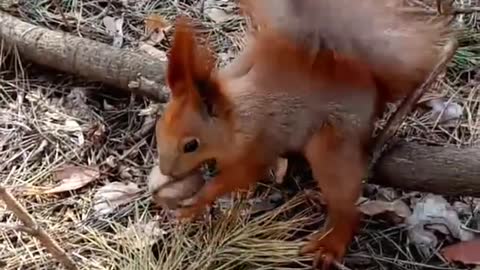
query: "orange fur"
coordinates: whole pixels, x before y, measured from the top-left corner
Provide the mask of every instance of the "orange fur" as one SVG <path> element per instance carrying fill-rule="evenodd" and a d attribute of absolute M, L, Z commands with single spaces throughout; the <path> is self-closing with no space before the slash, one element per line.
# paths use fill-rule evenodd
<path fill-rule="evenodd" d="M 259 31 L 247 37 L 247 46 L 230 65 L 220 70 L 213 70 L 211 54 L 196 44 L 192 28 L 184 17 L 179 19 L 169 59 L 167 81 L 173 95 L 156 127 L 156 132 L 161 172 L 176 178 L 183 178 L 195 172 L 201 164 L 210 159 L 216 160 L 220 173 L 198 191 L 194 205 L 181 211 L 180 218 L 193 217 L 223 194 L 247 188 L 265 176 L 278 157 L 291 153 L 304 154 L 327 201 L 328 217 L 324 232 L 318 234 L 300 252 L 316 254 L 316 263 L 322 261 L 324 268 L 328 268 L 332 261 L 342 259 L 353 236 L 358 229 L 360 217 L 355 205 L 361 190 L 361 178 L 367 164 L 367 156 L 374 122 L 388 102 L 398 100 L 421 84 L 440 57 L 438 46 L 448 33 L 447 28 L 440 23 L 428 23 L 398 12 L 393 5 L 387 5 L 385 0 L 242 0 L 245 9 L 261 27 Z"/>

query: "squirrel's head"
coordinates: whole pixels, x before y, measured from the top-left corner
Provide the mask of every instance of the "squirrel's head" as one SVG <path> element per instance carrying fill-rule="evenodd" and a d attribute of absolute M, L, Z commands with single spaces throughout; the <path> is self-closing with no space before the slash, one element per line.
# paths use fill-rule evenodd
<path fill-rule="evenodd" d="M 156 139 L 161 173 L 176 178 L 182 178 L 192 173 L 205 162 L 218 156 L 228 150 L 232 124 L 231 115 L 231 104 L 222 91 L 220 81 L 216 78 L 215 69 L 215 61 L 212 55 L 206 47 L 197 45 L 192 28 L 188 20 L 184 17 L 180 17 L 176 23 L 172 47 L 169 54 L 166 80 L 171 92 L 170 100 L 166 106 L 162 116 L 156 123 Z"/>

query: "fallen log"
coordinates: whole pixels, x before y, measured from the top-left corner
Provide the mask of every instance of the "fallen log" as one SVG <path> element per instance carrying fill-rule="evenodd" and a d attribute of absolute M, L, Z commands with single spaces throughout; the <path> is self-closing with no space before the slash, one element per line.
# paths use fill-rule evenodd
<path fill-rule="evenodd" d="M 384 153 L 374 166 L 372 178 L 369 182 L 384 186 L 399 188 L 405 190 L 435 193 L 445 195 L 458 195 L 480 197 L 480 145 L 464 148 L 460 148 L 453 145 L 443 146 L 432 146 L 424 145 L 412 142 L 401 142 Z"/>
<path fill-rule="evenodd" d="M 118 48 L 99 42 L 75 36 L 64 32 L 51 30 L 25 22 L 0 10 L 0 39 L 5 50 L 16 49 L 21 56 L 35 63 L 60 71 L 80 76 L 89 80 L 101 82 L 136 94 L 145 96 L 165 103 L 168 99 L 168 93 L 162 90 L 164 83 L 165 71 L 166 67 L 165 62 L 142 53 Z"/>

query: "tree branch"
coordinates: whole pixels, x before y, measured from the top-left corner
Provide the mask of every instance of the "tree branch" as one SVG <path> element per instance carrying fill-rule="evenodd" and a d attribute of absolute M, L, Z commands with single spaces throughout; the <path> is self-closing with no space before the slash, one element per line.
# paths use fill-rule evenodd
<path fill-rule="evenodd" d="M 24 207 L 8 192 L 4 186 L 0 186 L 0 197 L 5 203 L 8 209 L 11 211 L 21 220 L 25 227 L 21 231 L 27 232 L 38 239 L 42 244 L 66 269 L 71 270 L 77 270 L 78 268 L 72 260 L 60 246 L 40 227 L 28 213 Z"/>
<path fill-rule="evenodd" d="M 393 137 L 403 121 L 413 108 L 420 98 L 437 78 L 440 73 L 444 71 L 446 66 L 454 55 L 458 47 L 457 39 L 451 38 L 444 47 L 441 58 L 427 78 L 421 86 L 407 96 L 402 102 L 395 112 L 389 119 L 384 128 L 376 138 L 372 152 L 372 156 L 370 168 L 375 164 L 382 154 L 387 142 Z"/>
<path fill-rule="evenodd" d="M 90 80 L 102 82 L 112 86 L 163 102 L 167 102 L 169 93 L 163 90 L 166 67 L 165 62 L 142 53 L 121 49 L 95 41 L 78 37 L 64 32 L 50 30 L 43 27 L 32 25 L 4 12 L 0 11 L 0 39 L 6 46 L 7 50 L 15 49 L 19 51 L 20 55 L 37 64 L 52 68 L 60 71 L 84 77 Z"/>

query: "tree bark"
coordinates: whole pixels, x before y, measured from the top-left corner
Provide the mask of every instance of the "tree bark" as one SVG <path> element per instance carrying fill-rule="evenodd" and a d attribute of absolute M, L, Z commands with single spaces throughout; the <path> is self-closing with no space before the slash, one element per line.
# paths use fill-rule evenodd
<path fill-rule="evenodd" d="M 466 148 L 459 148 L 453 145 L 445 146 L 430 146 L 409 142 L 402 142 L 383 154 L 383 157 L 379 159 L 374 168 L 371 183 L 414 191 L 428 192 L 446 195 L 459 195 L 480 197 L 480 145 Z"/>
<path fill-rule="evenodd" d="M 145 54 L 118 48 L 91 40 L 78 37 L 59 31 L 55 31 L 27 23 L 0 10 L 0 39 L 7 50 L 16 48 L 21 56 L 37 64 L 45 66 L 64 72 L 81 76 L 87 79 L 100 82 L 163 102 L 168 101 L 168 93 L 162 90 L 164 82 L 166 64 Z"/>

